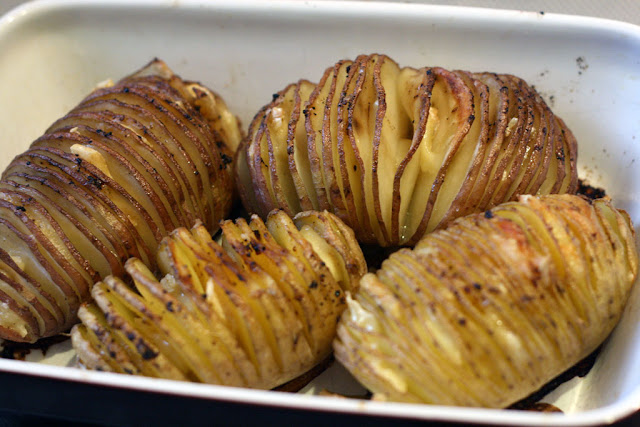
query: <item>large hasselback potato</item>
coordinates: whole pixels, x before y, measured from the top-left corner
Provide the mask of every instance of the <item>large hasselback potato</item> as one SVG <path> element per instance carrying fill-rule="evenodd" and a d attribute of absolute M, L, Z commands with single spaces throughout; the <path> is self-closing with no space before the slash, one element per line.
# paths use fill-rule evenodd
<path fill-rule="evenodd" d="M 327 69 L 317 85 L 302 79 L 274 95 L 274 100 L 258 112 L 250 126 L 249 133 L 238 152 L 237 167 L 240 179 L 241 194 L 248 210 L 265 216 L 273 208 L 281 208 L 290 214 L 309 209 L 326 209 L 336 214 L 354 229 L 359 241 L 387 246 L 414 244 L 425 234 L 463 215 L 484 210 L 522 194 L 573 193 L 577 186 L 576 159 L 577 151 L 575 139 L 561 119 L 554 115 L 536 91 L 519 78 L 509 75 L 446 70 L 441 68 L 401 68 L 391 59 L 382 55 L 362 55 L 353 61 L 344 60 Z"/>
<path fill-rule="evenodd" d="M 292 219 L 282 211 L 274 211 L 265 223 L 255 215 L 249 224 L 243 219 L 222 223 L 222 243 L 216 243 L 202 226 L 178 229 L 162 242 L 158 257 L 163 277 L 160 281 L 137 259 L 128 260 L 126 267 L 135 284 L 136 292 L 119 279 L 111 276 L 96 284 L 92 292 L 96 304 L 82 305 L 79 316 L 83 322 L 72 329 L 72 342 L 82 364 L 88 368 L 149 376 L 255 388 L 271 389 L 303 374 L 330 354 L 338 319 L 346 307 L 345 291 L 355 292 L 358 281 L 366 271 L 366 264 L 352 231 L 331 213 L 303 212 Z"/>
<path fill-rule="evenodd" d="M 4 172 L 0 186 L 0 337 L 17 341 L 32 341 L 64 331 L 76 322 L 78 305 L 90 298 L 90 289 L 94 282 L 111 273 L 122 275 L 124 262 L 131 257 L 137 257 L 149 265 L 154 266 L 156 249 L 161 239 L 178 226 L 191 226 L 199 219 L 213 229 L 229 211 L 233 193 L 232 177 L 229 164 L 241 137 L 237 121 L 219 97 L 200 84 L 184 81 L 176 76 L 160 61 L 156 60 L 135 74 L 95 90 L 68 114 L 56 122 L 22 154 L 16 157 Z"/>
<path fill-rule="evenodd" d="M 522 196 L 519 202 L 506 203 L 486 212 L 459 219 L 447 228 L 428 235 L 412 250 L 403 249 L 389 257 L 375 275 L 369 273 L 361 280 L 359 290 L 351 299 L 338 327 L 338 337 L 334 345 L 336 357 L 378 398 L 386 400 L 464 406 L 504 407 L 527 396 L 595 350 L 609 334 L 621 315 L 637 273 L 638 263 L 633 230 L 627 215 L 600 198 L 592 203 L 573 195 Z"/>

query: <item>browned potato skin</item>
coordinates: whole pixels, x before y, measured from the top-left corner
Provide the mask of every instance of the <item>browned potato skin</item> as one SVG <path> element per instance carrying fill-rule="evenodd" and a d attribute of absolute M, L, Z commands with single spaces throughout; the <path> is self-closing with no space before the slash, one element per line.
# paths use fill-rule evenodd
<path fill-rule="evenodd" d="M 77 310 L 81 303 L 90 299 L 90 289 L 94 282 L 111 274 L 123 274 L 125 260 L 136 256 L 154 268 L 156 247 L 162 238 L 178 226 L 191 226 L 199 219 L 213 230 L 230 209 L 234 193 L 230 163 L 242 135 L 237 121 L 217 95 L 199 84 L 181 80 L 161 60 L 154 60 L 138 72 L 119 81 L 96 89 L 68 114 L 57 121 L 23 153 L 17 156 L 3 173 L 0 185 L 0 299 L 0 338 L 29 342 L 68 330 L 77 320 Z"/>
<path fill-rule="evenodd" d="M 609 202 L 602 199 L 591 202 L 574 195 L 522 196 L 519 201 L 502 204 L 486 212 L 458 219 L 445 229 L 427 235 L 413 250 L 402 249 L 389 257 L 376 274 L 368 274 L 361 280 L 359 291 L 348 300 L 349 307 L 342 316 L 334 346 L 336 358 L 381 400 L 464 406 L 503 408 L 529 395 L 595 350 L 610 333 L 620 318 L 637 275 L 638 261 L 633 228 L 626 213 L 614 209 Z"/>
<path fill-rule="evenodd" d="M 577 188 L 576 141 L 562 120 L 554 115 L 539 95 L 521 79 L 511 75 L 447 70 L 438 67 L 402 68 L 387 56 L 374 54 L 341 61 L 327 69 L 317 85 L 305 80 L 289 85 L 257 113 L 237 154 L 238 186 L 246 208 L 262 216 L 279 207 L 291 215 L 307 209 L 330 210 L 354 229 L 359 242 L 384 246 L 413 245 L 426 233 L 446 225 L 455 218 L 483 210 L 525 194 L 574 193 Z"/>
<path fill-rule="evenodd" d="M 331 353 L 338 319 L 346 307 L 345 292 L 356 290 L 358 281 L 366 271 L 364 257 L 351 230 L 331 213 L 303 212 L 292 219 L 281 211 L 273 211 L 265 223 L 256 215 L 250 220 L 223 221 L 221 243 L 216 243 L 202 226 L 177 229 L 161 243 L 158 258 L 163 279 L 159 282 L 138 259 L 130 259 L 125 266 L 135 285 L 134 291 L 121 280 L 112 276 L 96 284 L 92 292 L 96 303 L 81 307 L 79 316 L 83 323 L 72 328 L 72 342 L 82 365 L 92 369 L 233 386 L 272 389 L 304 374 L 323 362 Z"/>

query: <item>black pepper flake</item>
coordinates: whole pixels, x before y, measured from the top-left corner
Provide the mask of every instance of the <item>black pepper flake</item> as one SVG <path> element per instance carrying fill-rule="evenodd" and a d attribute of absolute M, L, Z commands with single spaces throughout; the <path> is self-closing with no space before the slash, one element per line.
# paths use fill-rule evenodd
<path fill-rule="evenodd" d="M 143 351 L 139 352 L 144 360 L 148 360 L 153 359 L 159 355 L 155 352 L 146 346 L 139 346 L 142 347 Z"/>
<path fill-rule="evenodd" d="M 122 91 L 124 93 L 129 93 L 130 91 L 131 90 L 127 87 L 124 87 Z"/>
<path fill-rule="evenodd" d="M 578 56 L 580 57 L 576 58 L 576 63 L 579 69 L 583 71 L 587 69 L 589 67 L 587 63 L 585 58 L 582 56 Z"/>
<path fill-rule="evenodd" d="M 287 147 L 287 154 L 289 155 L 293 154 L 294 150 L 294 149 L 293 145 Z"/>
<path fill-rule="evenodd" d="M 174 312 L 173 303 L 174 302 L 170 301 L 166 303 L 166 307 L 169 312 Z"/>
<path fill-rule="evenodd" d="M 261 253 L 266 249 L 265 245 L 262 244 L 258 242 L 251 242 L 250 244 L 252 249 L 254 250 L 256 254 L 260 254 Z"/>
<path fill-rule="evenodd" d="M 220 167 L 220 169 L 225 169 L 227 164 L 230 164 L 233 160 L 231 157 L 225 154 L 221 154 L 221 157 L 222 163 Z"/>
<path fill-rule="evenodd" d="M 351 68 L 351 65 L 348 65 L 346 68 L 346 73 L 349 73 Z"/>
<path fill-rule="evenodd" d="M 95 187 L 99 190 L 101 190 L 104 184 L 104 181 L 97 177 L 95 177 L 91 175 L 89 175 L 88 177 L 87 175 L 86 185 L 94 186 Z"/>
<path fill-rule="evenodd" d="M 490 219 L 494 217 L 493 213 L 489 210 L 488 210 L 484 212 L 484 217 L 488 219 Z"/>
<path fill-rule="evenodd" d="M 29 165 L 31 165 L 31 163 L 32 162 L 28 161 L 26 163 L 27 167 Z"/>
<path fill-rule="evenodd" d="M 106 132 L 101 129 L 97 129 L 96 132 L 97 133 L 105 137 L 110 137 L 112 134 L 112 132 Z"/>
<path fill-rule="evenodd" d="M 81 166 L 83 160 L 80 158 L 76 158 L 75 161 L 78 166 Z"/>
<path fill-rule="evenodd" d="M 315 280 L 311 282 L 309 286 L 310 289 L 314 289 L 318 287 L 318 284 Z"/>
<path fill-rule="evenodd" d="M 338 291 L 335 291 L 335 296 L 338 297 L 342 294 L 341 293 L 340 290 L 336 290 Z"/>
<path fill-rule="evenodd" d="M 199 171 L 195 170 L 194 173 L 195 176 L 198 176 L 199 175 Z"/>
<path fill-rule="evenodd" d="M 21 212 L 26 212 L 26 209 L 22 206 L 16 206 L 16 208 L 15 206 L 16 210 L 23 211 Z"/>

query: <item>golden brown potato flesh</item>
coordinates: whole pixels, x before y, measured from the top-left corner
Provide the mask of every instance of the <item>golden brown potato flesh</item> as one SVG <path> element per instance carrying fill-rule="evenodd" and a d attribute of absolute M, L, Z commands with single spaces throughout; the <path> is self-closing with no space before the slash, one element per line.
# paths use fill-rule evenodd
<path fill-rule="evenodd" d="M 515 76 L 447 70 L 440 68 L 402 68 L 385 55 L 362 55 L 353 60 L 344 60 L 327 69 L 317 85 L 303 79 L 285 88 L 257 113 L 238 152 L 237 170 L 241 195 L 248 210 L 263 215 L 278 207 L 291 214 L 310 209 L 330 210 L 354 229 L 360 242 L 386 246 L 413 245 L 426 233 L 443 226 L 455 218 L 483 210 L 525 194 L 574 193 L 577 187 L 576 141 L 562 120 L 555 116 L 533 88 Z"/>
<path fill-rule="evenodd" d="M 3 173 L 0 187 L 0 338 L 30 342 L 65 331 L 76 322 L 78 306 L 90 298 L 90 289 L 94 282 L 110 274 L 122 275 L 124 262 L 131 257 L 137 257 L 151 266 L 155 266 L 155 253 L 162 238 L 178 226 L 191 226 L 199 219 L 213 230 L 230 209 L 233 190 L 230 162 L 241 137 L 238 123 L 219 96 L 199 84 L 183 80 L 172 73 L 162 61 L 155 60 L 138 72 L 116 83 L 96 89 L 68 114 L 57 121 L 21 155 L 17 156 Z"/>
<path fill-rule="evenodd" d="M 216 243 L 203 226 L 177 229 L 161 243 L 158 258 L 163 277 L 159 281 L 139 259 L 128 260 L 126 269 L 135 284 L 135 290 L 111 275 L 94 286 L 92 293 L 96 303 L 80 307 L 81 323 L 72 329 L 72 342 L 82 364 L 92 369 L 234 386 L 271 389 L 303 374 L 330 355 L 338 318 L 346 307 L 345 292 L 355 292 L 358 281 L 366 271 L 365 261 L 352 231 L 331 213 L 303 212 L 292 219 L 282 211 L 273 211 L 265 223 L 255 215 L 249 223 L 244 219 L 223 222 L 221 244 Z"/>
<path fill-rule="evenodd" d="M 633 229 L 625 212 L 616 210 L 607 200 L 599 199 L 591 203 L 573 194 L 572 195 L 522 196 L 518 202 L 508 202 L 485 212 L 456 220 L 449 227 L 426 236 L 413 250 L 402 249 L 388 258 L 377 273 L 364 275 L 357 293 L 347 299 L 348 307 L 341 319 L 334 345 L 336 358 L 381 400 L 462 406 L 505 407 L 527 396 L 595 350 L 608 335 L 619 320 L 637 274 L 638 262 Z"/>

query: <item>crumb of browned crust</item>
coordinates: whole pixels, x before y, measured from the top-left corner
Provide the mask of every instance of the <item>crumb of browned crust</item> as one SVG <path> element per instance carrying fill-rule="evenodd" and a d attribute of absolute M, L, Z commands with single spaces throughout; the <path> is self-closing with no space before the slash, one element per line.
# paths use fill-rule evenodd
<path fill-rule="evenodd" d="M 579 179 L 579 185 L 577 193 L 586 197 L 592 200 L 605 197 L 607 192 L 602 188 L 593 186 L 589 184 L 583 179 Z"/>

